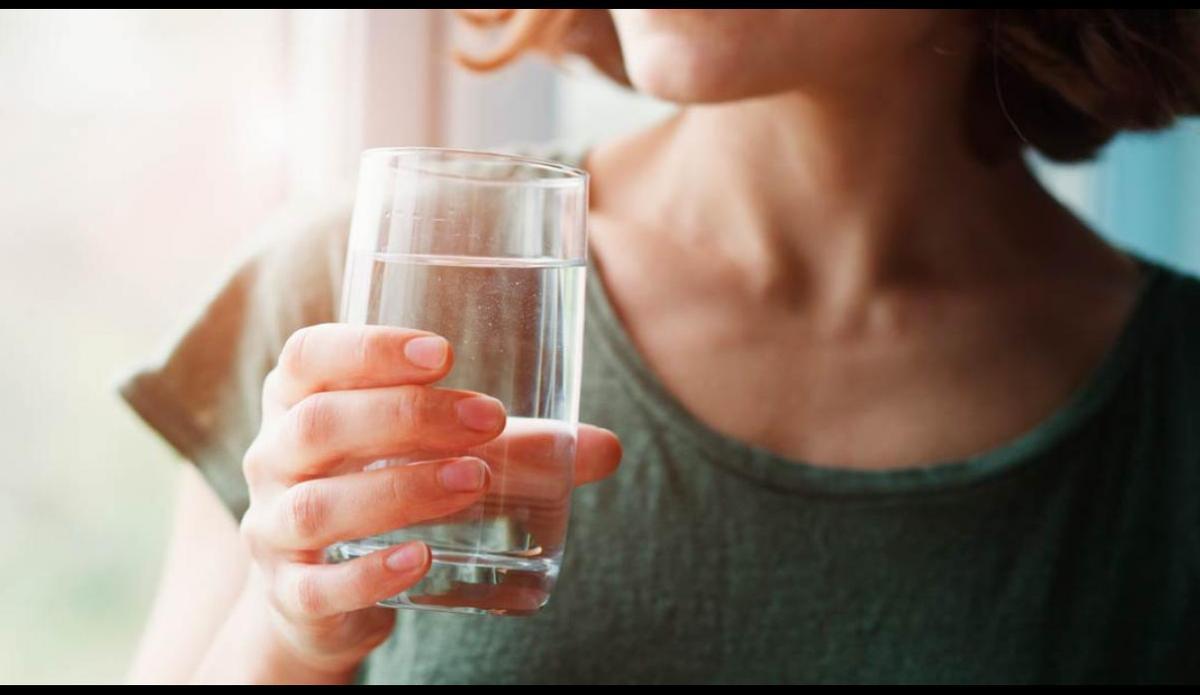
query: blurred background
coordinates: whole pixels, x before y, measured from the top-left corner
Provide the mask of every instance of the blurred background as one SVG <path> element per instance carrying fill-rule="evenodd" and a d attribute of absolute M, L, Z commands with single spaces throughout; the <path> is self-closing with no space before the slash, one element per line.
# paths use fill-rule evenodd
<path fill-rule="evenodd" d="M 0 486 L 0 682 L 88 682 L 121 680 L 153 596 L 180 462 L 115 396 L 114 382 L 178 332 L 269 216 L 289 199 L 319 197 L 353 177 L 359 151 L 367 147 L 411 144 L 485 148 L 527 141 L 602 139 L 665 116 L 672 108 L 620 90 L 577 63 L 555 69 L 532 59 L 485 78 L 452 67 L 448 47 L 472 42 L 443 10 L 96 11 L 0 11 L 0 314 L 0 438 L 12 444 Z M 1115 242 L 1176 266 L 1200 272 L 1200 143 L 1195 122 L 1161 135 L 1122 137 L 1092 164 L 1068 167 L 1034 163 L 1052 189 Z"/>

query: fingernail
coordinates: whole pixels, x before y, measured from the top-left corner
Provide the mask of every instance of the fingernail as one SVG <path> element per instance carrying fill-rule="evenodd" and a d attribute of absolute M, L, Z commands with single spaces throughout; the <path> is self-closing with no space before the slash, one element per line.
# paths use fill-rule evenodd
<path fill-rule="evenodd" d="M 437 336 L 425 336 L 409 340 L 404 347 L 404 353 L 407 359 L 414 365 L 427 369 L 438 369 L 445 363 L 448 349 L 447 340 Z"/>
<path fill-rule="evenodd" d="M 498 400 L 484 396 L 475 396 L 458 401 L 455 405 L 456 412 L 460 422 L 468 428 L 484 432 L 497 430 L 505 420 L 504 408 Z"/>
<path fill-rule="evenodd" d="M 385 564 L 388 569 L 397 572 L 410 571 L 424 565 L 427 550 L 422 542 L 410 542 L 393 551 L 385 560 Z"/>
<path fill-rule="evenodd" d="M 443 488 L 452 492 L 472 492 L 478 490 L 484 485 L 486 478 L 486 466 L 482 460 L 474 458 L 460 458 L 441 465 L 438 471 L 438 479 Z"/>

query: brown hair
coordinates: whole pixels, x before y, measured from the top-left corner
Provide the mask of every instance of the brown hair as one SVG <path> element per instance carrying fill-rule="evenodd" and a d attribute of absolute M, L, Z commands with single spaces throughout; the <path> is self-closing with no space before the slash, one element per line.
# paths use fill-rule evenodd
<path fill-rule="evenodd" d="M 1195 10 L 1002 10 L 974 10 L 982 45 L 973 83 L 968 126 L 977 147 L 991 159 L 1018 149 L 1022 141 L 1055 161 L 1075 161 L 1089 158 L 1118 132 L 1125 130 L 1157 130 L 1171 125 L 1177 117 L 1200 113 L 1200 13 Z M 474 26 L 510 29 L 505 41 L 489 55 L 479 57 L 456 51 L 456 61 L 473 70 L 494 70 L 530 50 L 556 55 L 579 54 L 618 83 L 628 85 L 615 29 L 606 10 L 537 10 L 460 10 L 457 15 Z"/>

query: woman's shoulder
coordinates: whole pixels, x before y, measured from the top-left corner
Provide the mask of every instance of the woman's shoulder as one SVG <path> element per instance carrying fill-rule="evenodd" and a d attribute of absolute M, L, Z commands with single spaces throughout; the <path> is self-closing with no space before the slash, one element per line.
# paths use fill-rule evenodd
<path fill-rule="evenodd" d="M 219 275 L 215 288 L 206 291 L 192 307 L 180 312 L 186 319 L 160 352 L 149 356 L 119 381 L 116 388 L 129 406 L 184 458 L 195 464 L 234 516 L 239 518 L 248 505 L 247 489 L 241 473 L 240 459 L 259 428 L 261 385 L 289 334 L 304 326 L 334 320 L 353 201 L 340 196 L 286 204 L 259 228 L 247 247 L 231 253 L 227 270 Z"/>
<path fill-rule="evenodd" d="M 295 327 L 334 320 L 349 231 L 353 213 L 353 195 L 346 189 L 317 200 L 293 202 L 281 209 L 262 229 L 256 246 L 241 264 L 254 273 L 258 291 L 254 299 L 265 316 Z"/>
<path fill-rule="evenodd" d="M 1157 299 L 1153 303 L 1154 311 L 1163 330 L 1164 348 L 1175 348 L 1174 352 L 1186 354 L 1190 351 L 1193 359 L 1187 360 L 1196 364 L 1198 373 L 1200 373 L 1200 274 L 1158 261 L 1143 261 L 1153 275 L 1151 282 L 1157 286 L 1153 289 Z"/>
<path fill-rule="evenodd" d="M 1193 569 L 1200 560 L 1200 538 L 1195 534 L 1200 525 L 1200 502 L 1193 493 L 1200 485 L 1200 309 L 1200 275 L 1162 262 L 1148 262 L 1153 276 L 1153 299 L 1147 303 L 1149 330 L 1134 375 L 1121 393 L 1123 402 L 1116 412 L 1125 415 L 1110 421 L 1108 431 L 1112 437 L 1130 437 L 1132 444 L 1130 454 L 1137 465 L 1129 473 L 1145 483 L 1138 488 L 1144 491 L 1154 510 L 1146 513 L 1163 521 L 1157 540 L 1171 539 L 1188 545 L 1178 547 L 1180 557 Z"/>
<path fill-rule="evenodd" d="M 1138 420 L 1150 435 L 1150 447 L 1172 455 L 1164 457 L 1178 461 L 1189 478 L 1200 482 L 1200 440 L 1194 436 L 1200 429 L 1200 275 L 1162 262 L 1142 261 L 1151 275 L 1143 303 L 1138 345 L 1140 353 L 1124 394 L 1129 416 Z"/>
<path fill-rule="evenodd" d="M 1162 341 L 1148 358 L 1158 363 L 1163 371 L 1163 389 L 1169 392 L 1180 416 L 1188 420 L 1188 427 L 1200 433 L 1200 275 L 1163 265 L 1161 271 L 1163 285 L 1159 306 Z"/>

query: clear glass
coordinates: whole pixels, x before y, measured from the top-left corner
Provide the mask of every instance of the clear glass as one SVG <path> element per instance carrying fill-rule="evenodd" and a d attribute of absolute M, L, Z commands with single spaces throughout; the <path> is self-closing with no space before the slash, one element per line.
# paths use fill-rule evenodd
<path fill-rule="evenodd" d="M 525 615 L 537 612 L 548 600 L 558 573 L 564 547 L 573 474 L 580 389 L 586 265 L 587 173 L 558 164 L 498 154 L 430 148 L 398 148 L 367 151 L 363 154 L 345 272 L 341 311 L 342 322 L 404 326 L 435 332 L 451 341 L 455 361 L 450 375 L 436 385 L 476 391 L 501 399 L 510 417 L 504 433 L 491 443 L 464 451 L 415 451 L 369 465 L 410 465 L 458 454 L 472 454 L 488 462 L 491 484 L 483 500 L 461 513 L 387 534 L 335 544 L 326 553 L 333 562 L 349 560 L 407 540 L 420 539 L 432 548 L 433 568 L 417 586 L 382 603 L 386 606 L 470 613 Z"/>

